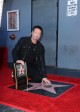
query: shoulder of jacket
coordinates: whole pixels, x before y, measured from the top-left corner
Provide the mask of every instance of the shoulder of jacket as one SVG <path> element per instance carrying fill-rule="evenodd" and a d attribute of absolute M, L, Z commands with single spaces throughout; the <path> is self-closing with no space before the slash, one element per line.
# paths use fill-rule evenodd
<path fill-rule="evenodd" d="M 38 45 L 43 48 L 44 48 L 43 44 L 42 43 L 38 41 Z"/>
<path fill-rule="evenodd" d="M 40 42 L 38 42 L 38 47 L 40 52 L 41 52 L 45 51 L 45 49 L 42 43 Z"/>
<path fill-rule="evenodd" d="M 25 42 L 26 41 L 30 41 L 31 40 L 30 37 L 21 37 L 20 40 Z"/>

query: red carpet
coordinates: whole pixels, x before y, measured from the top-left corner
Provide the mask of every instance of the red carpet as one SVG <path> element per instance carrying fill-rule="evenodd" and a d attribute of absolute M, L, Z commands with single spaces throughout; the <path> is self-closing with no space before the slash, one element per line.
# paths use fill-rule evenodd
<path fill-rule="evenodd" d="M 9 88 L 8 88 L 9 86 L 14 84 L 12 79 L 11 76 L 11 70 L 6 67 L 0 70 L 0 103 L 13 107 L 15 107 L 15 108 L 23 110 L 27 112 L 80 112 L 80 79 L 74 78 L 65 77 L 54 75 L 48 75 L 48 78 L 51 80 L 64 82 L 69 83 L 75 84 L 76 85 L 72 87 L 72 88 L 65 92 L 61 95 L 55 98 L 53 98 L 49 97 L 36 94 L 27 92 L 24 92 L 22 91 Z"/>

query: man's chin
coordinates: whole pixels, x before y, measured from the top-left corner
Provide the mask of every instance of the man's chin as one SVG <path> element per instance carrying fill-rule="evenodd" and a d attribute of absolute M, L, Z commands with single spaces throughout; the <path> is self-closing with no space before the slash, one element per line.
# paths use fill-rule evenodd
<path fill-rule="evenodd" d="M 38 38 L 34 38 L 36 37 L 32 38 L 36 41 L 38 41 Z"/>

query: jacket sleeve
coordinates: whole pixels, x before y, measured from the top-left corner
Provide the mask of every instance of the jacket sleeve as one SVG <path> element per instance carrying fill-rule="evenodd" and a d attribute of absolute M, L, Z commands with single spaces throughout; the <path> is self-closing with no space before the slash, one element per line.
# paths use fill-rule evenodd
<path fill-rule="evenodd" d="M 18 59 L 19 61 L 19 52 L 22 45 L 24 41 L 24 37 L 22 37 L 15 46 L 16 47 L 12 50 L 12 54 L 13 60 L 15 63 Z"/>
<path fill-rule="evenodd" d="M 45 51 L 44 47 L 42 45 L 42 48 L 40 52 L 40 58 L 39 56 L 40 60 L 40 71 L 42 75 L 43 78 L 46 78 L 47 77 L 46 74 L 45 61 L 44 57 Z"/>

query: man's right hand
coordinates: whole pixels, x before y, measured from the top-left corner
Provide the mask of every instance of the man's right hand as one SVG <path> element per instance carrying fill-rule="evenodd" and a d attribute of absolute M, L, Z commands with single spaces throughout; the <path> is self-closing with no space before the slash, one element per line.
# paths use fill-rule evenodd
<path fill-rule="evenodd" d="M 22 63 L 20 64 L 24 65 L 24 61 L 22 60 L 17 60 L 16 63 Z"/>

